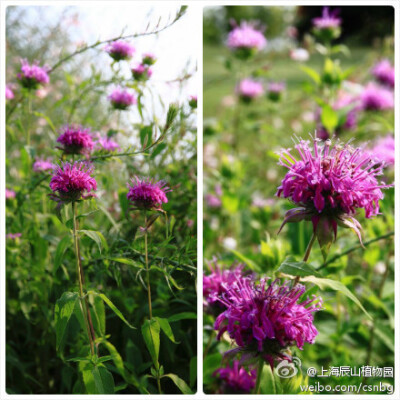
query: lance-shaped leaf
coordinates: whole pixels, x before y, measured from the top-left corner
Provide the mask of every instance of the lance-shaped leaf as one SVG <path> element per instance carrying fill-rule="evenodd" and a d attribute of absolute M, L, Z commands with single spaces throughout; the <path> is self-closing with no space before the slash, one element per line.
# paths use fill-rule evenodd
<path fill-rule="evenodd" d="M 150 320 L 146 320 L 142 326 L 141 331 L 145 342 L 152 359 L 153 363 L 157 370 L 159 369 L 159 362 L 158 362 L 160 343 L 160 323 L 155 319 Z"/>

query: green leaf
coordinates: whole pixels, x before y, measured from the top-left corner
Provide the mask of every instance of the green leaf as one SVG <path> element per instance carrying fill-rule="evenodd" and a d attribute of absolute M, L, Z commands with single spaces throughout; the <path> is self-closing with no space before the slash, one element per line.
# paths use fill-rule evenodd
<path fill-rule="evenodd" d="M 66 335 L 68 325 L 72 316 L 75 314 L 78 319 L 82 323 L 83 319 L 83 315 L 80 306 L 79 301 L 79 297 L 78 293 L 70 292 L 64 292 L 61 297 L 61 298 L 57 300 L 55 307 L 55 315 L 56 337 L 56 348 L 58 351 Z"/>
<path fill-rule="evenodd" d="M 222 362 L 222 354 L 220 353 L 215 353 L 213 354 L 208 354 L 205 358 L 203 364 L 203 383 L 208 385 L 209 384 L 214 381 L 215 381 L 215 377 L 213 375 L 214 371 L 218 368 L 219 368 Z"/>
<path fill-rule="evenodd" d="M 163 331 L 170 341 L 177 344 L 178 342 L 175 341 L 175 338 L 172 330 L 170 325 L 168 321 L 168 319 L 157 317 L 153 318 L 156 319 L 158 322 L 160 326 L 162 331 Z"/>
<path fill-rule="evenodd" d="M 171 322 L 176 322 L 181 320 L 190 319 L 197 319 L 197 314 L 193 312 L 183 312 L 174 315 L 168 318 L 168 321 Z"/>
<path fill-rule="evenodd" d="M 105 367 L 101 366 L 95 366 L 92 372 L 93 375 L 96 388 L 99 394 L 114 394 L 114 380 L 112 374 Z"/>
<path fill-rule="evenodd" d="M 279 272 L 289 275 L 294 276 L 304 277 L 312 275 L 317 277 L 321 276 L 315 269 L 303 261 L 297 262 L 293 258 L 289 256 L 283 262 L 278 269 L 278 273 Z"/>
<path fill-rule="evenodd" d="M 329 133 L 332 134 L 337 126 L 339 121 L 339 118 L 337 114 L 333 109 L 333 108 L 328 105 L 324 105 L 322 108 L 321 119 L 322 124 Z"/>
<path fill-rule="evenodd" d="M 141 128 L 140 133 L 140 138 L 141 144 L 143 148 L 147 147 L 152 144 L 152 139 L 153 127 L 152 125 L 148 125 Z"/>
<path fill-rule="evenodd" d="M 138 268 L 144 268 L 143 265 L 133 260 L 125 258 L 119 257 L 109 257 L 106 259 L 113 261 L 124 264 L 132 266 Z"/>
<path fill-rule="evenodd" d="M 163 375 L 163 377 L 167 377 L 171 379 L 180 390 L 183 394 L 193 394 L 192 390 L 189 387 L 183 379 L 174 374 L 165 374 L 167 375 Z"/>
<path fill-rule="evenodd" d="M 112 303 L 110 299 L 105 295 L 104 294 L 93 291 L 88 291 L 88 294 L 92 294 L 101 298 L 112 310 L 124 323 L 130 327 L 130 328 L 135 329 L 135 327 L 130 324 L 125 318 L 118 308 Z"/>
<path fill-rule="evenodd" d="M 261 269 L 258 264 L 257 264 L 253 261 L 236 250 L 230 249 L 231 252 L 238 258 L 245 263 L 248 267 L 254 271 L 260 271 Z"/>
<path fill-rule="evenodd" d="M 153 159 L 164 150 L 167 146 L 167 144 L 165 143 L 160 143 L 160 144 L 156 146 L 152 152 L 151 157 L 149 158 Z"/>
<path fill-rule="evenodd" d="M 329 288 L 336 291 L 340 292 L 351 300 L 364 312 L 367 317 L 371 320 L 373 319 L 363 306 L 355 295 L 342 283 L 338 281 L 330 279 L 313 276 L 310 275 L 299 279 L 304 282 L 308 282 L 316 284 L 320 289 L 324 290 L 325 288 Z"/>
<path fill-rule="evenodd" d="M 94 325 L 94 329 L 99 333 L 99 336 L 104 336 L 106 331 L 105 324 L 106 324 L 105 319 L 105 312 L 104 303 L 102 299 L 98 296 L 94 296 L 91 298 L 93 306 L 92 309 L 92 313 L 94 313 L 94 317 L 93 321 Z"/>
<path fill-rule="evenodd" d="M 61 264 L 63 259 L 64 254 L 68 247 L 70 247 L 72 243 L 70 234 L 59 241 L 55 252 L 54 263 L 54 269 L 57 270 Z"/>
<path fill-rule="evenodd" d="M 65 361 L 69 362 L 73 362 L 90 361 L 89 357 L 75 357 L 73 358 L 68 359 Z"/>
<path fill-rule="evenodd" d="M 158 369 L 159 365 L 158 361 L 160 344 L 160 325 L 158 321 L 154 319 L 150 320 L 146 320 L 142 326 L 141 331 L 145 342 L 149 352 L 153 361 L 154 366 Z"/>
<path fill-rule="evenodd" d="M 197 356 L 195 356 L 191 358 L 190 363 L 190 387 L 192 387 L 195 385 L 197 377 Z"/>
<path fill-rule="evenodd" d="M 106 250 L 108 250 L 108 246 L 106 241 L 104 237 L 101 232 L 97 231 L 89 230 L 79 230 L 79 232 L 84 234 L 90 238 L 94 241 L 95 241 L 99 248 L 100 253 L 101 253 L 102 247 Z"/>
<path fill-rule="evenodd" d="M 302 65 L 301 64 L 300 69 L 304 72 L 318 85 L 321 83 L 321 79 L 319 73 L 315 70 L 309 67 Z"/>

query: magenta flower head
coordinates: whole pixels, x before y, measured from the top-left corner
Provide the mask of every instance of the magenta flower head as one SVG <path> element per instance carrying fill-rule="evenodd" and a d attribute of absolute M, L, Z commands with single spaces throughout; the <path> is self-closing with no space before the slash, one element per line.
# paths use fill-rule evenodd
<path fill-rule="evenodd" d="M 36 90 L 42 85 L 48 84 L 50 79 L 48 73 L 50 68 L 46 66 L 40 67 L 38 62 L 36 60 L 31 66 L 26 59 L 21 60 L 21 72 L 16 75 L 21 85 L 25 88 L 31 90 Z"/>
<path fill-rule="evenodd" d="M 324 41 L 330 41 L 339 37 L 341 33 L 340 24 L 341 26 L 341 19 L 337 16 L 340 11 L 339 9 L 332 10 L 330 13 L 329 7 L 324 7 L 322 12 L 322 16 L 313 19 L 313 30 L 314 34 Z"/>
<path fill-rule="evenodd" d="M 14 240 L 18 239 L 22 237 L 22 233 L 9 233 L 5 236 L 9 239 Z"/>
<path fill-rule="evenodd" d="M 146 81 L 150 78 L 152 74 L 152 70 L 150 69 L 148 65 L 142 64 L 140 64 L 135 67 L 132 67 L 131 70 L 133 78 L 138 81 Z"/>
<path fill-rule="evenodd" d="M 97 182 L 91 175 L 93 172 L 93 166 L 84 162 L 76 162 L 72 164 L 68 162 L 63 162 L 60 167 L 58 164 L 54 169 L 53 175 L 49 184 L 50 188 L 54 193 L 49 196 L 54 200 L 57 201 L 59 206 L 71 202 L 83 200 L 94 196 L 94 194 L 89 192 L 97 190 Z"/>
<path fill-rule="evenodd" d="M 128 90 L 122 89 L 118 86 L 108 97 L 112 105 L 115 109 L 123 110 L 127 110 L 130 106 L 137 103 L 137 100 L 134 94 L 130 93 Z"/>
<path fill-rule="evenodd" d="M 5 92 L 5 94 L 6 100 L 10 100 L 14 98 L 15 96 L 13 91 L 10 85 L 6 85 Z"/>
<path fill-rule="evenodd" d="M 251 23 L 242 21 L 240 25 L 234 27 L 228 35 L 227 42 L 227 46 L 232 50 L 233 50 L 236 56 L 241 59 L 247 59 L 251 57 L 259 51 L 263 49 L 267 42 L 265 38 L 263 33 L 255 28 L 255 23 Z"/>
<path fill-rule="evenodd" d="M 394 105 L 394 97 L 392 91 L 382 86 L 378 85 L 373 82 L 369 82 L 365 87 L 363 91 L 360 96 L 361 103 L 364 110 L 368 110 L 372 111 L 377 110 L 384 110 L 393 109 Z"/>
<path fill-rule="evenodd" d="M 197 95 L 191 95 L 189 98 L 189 105 L 192 109 L 196 109 L 197 107 Z"/>
<path fill-rule="evenodd" d="M 255 368 L 251 368 L 248 372 L 242 365 L 241 367 L 238 360 L 233 360 L 233 366 L 228 366 L 224 368 L 220 368 L 215 371 L 213 375 L 221 380 L 221 386 L 219 392 L 222 394 L 249 394 L 254 387 L 256 383 L 257 374 Z"/>
<path fill-rule="evenodd" d="M 154 54 L 150 53 L 145 53 L 143 56 L 142 60 L 142 64 L 147 65 L 149 66 L 154 65 L 157 60 Z"/>
<path fill-rule="evenodd" d="M 281 98 L 286 86 L 285 82 L 270 82 L 267 87 L 267 94 L 269 99 L 275 102 L 279 101 Z"/>
<path fill-rule="evenodd" d="M 266 285 L 269 279 L 261 279 L 259 284 L 255 283 L 250 279 L 236 281 L 219 301 L 226 306 L 226 310 L 217 317 L 214 327 L 218 332 L 217 339 L 219 340 L 226 331 L 239 347 L 239 351 L 245 353 L 257 353 L 273 366 L 275 360 L 288 358 L 283 352 L 289 347 L 295 345 L 302 351 L 305 342 L 313 344 L 318 333 L 314 325 L 314 313 L 322 308 L 322 300 L 315 297 L 299 302 L 300 298 L 305 291 L 305 287 L 299 284 L 293 287 L 293 283 L 288 281 L 281 284 L 278 279 Z"/>
<path fill-rule="evenodd" d="M 392 88 L 394 87 L 395 78 L 395 74 L 394 67 L 393 67 L 388 59 L 384 59 L 380 61 L 372 68 L 372 70 L 371 71 L 376 80 L 382 84 L 386 85 Z"/>
<path fill-rule="evenodd" d="M 131 180 L 131 185 L 128 184 L 128 188 L 129 190 L 127 196 L 128 199 L 136 209 L 151 210 L 155 210 L 162 211 L 162 203 L 168 203 L 168 199 L 166 195 L 167 192 L 171 191 L 168 187 L 164 181 L 160 181 L 156 182 L 150 179 L 141 179 L 137 176 Z"/>
<path fill-rule="evenodd" d="M 15 191 L 6 188 L 5 191 L 5 195 L 6 199 L 13 199 L 17 196 L 16 195 Z"/>
<path fill-rule="evenodd" d="M 325 259 L 332 241 L 336 239 L 337 225 L 350 228 L 355 232 L 361 241 L 361 226 L 355 217 L 358 209 L 364 209 L 366 218 L 370 218 L 379 214 L 379 201 L 384 197 L 381 189 L 389 187 L 378 182 L 378 176 L 383 174 L 384 163 L 374 159 L 360 148 L 353 148 L 349 143 L 345 144 L 337 143 L 333 146 L 330 140 L 323 142 L 316 138 L 311 148 L 309 141 L 301 140 L 295 146 L 297 156 L 290 149 L 281 151 L 279 164 L 289 169 L 276 193 L 278 197 L 288 198 L 299 207 L 287 211 L 280 231 L 287 222 L 297 222 L 303 220 L 311 220 L 323 254 Z"/>
<path fill-rule="evenodd" d="M 51 161 L 39 159 L 35 161 L 33 165 L 33 171 L 38 173 L 45 172 L 50 171 L 48 170 L 53 170 L 55 166 L 54 165 Z"/>
<path fill-rule="evenodd" d="M 89 155 L 94 146 L 92 137 L 90 133 L 90 129 L 86 128 L 76 125 L 70 125 L 63 128 L 62 134 L 58 137 L 57 142 L 63 146 L 59 148 L 67 154 L 81 154 L 85 155 Z"/>
<path fill-rule="evenodd" d="M 240 100 L 245 103 L 249 103 L 254 99 L 261 96 L 263 94 L 264 90 L 263 86 L 260 82 L 252 80 L 253 79 L 245 79 L 241 81 L 240 82 L 238 86 L 237 85 L 236 91 L 239 96 Z"/>
<path fill-rule="evenodd" d="M 95 149 L 101 151 L 109 152 L 113 152 L 119 150 L 120 148 L 119 144 L 115 142 L 112 138 L 107 136 L 103 138 L 99 133 L 97 136 L 97 140 L 95 143 Z"/>
<path fill-rule="evenodd" d="M 226 292 L 236 281 L 245 279 L 245 276 L 243 272 L 244 265 L 240 264 L 234 264 L 228 268 L 224 269 L 218 264 L 217 259 L 213 259 L 212 263 L 209 264 L 211 274 L 203 276 L 203 299 L 204 297 L 203 306 L 206 313 L 216 316 L 226 309 L 225 305 L 218 301 L 223 298 Z"/>
<path fill-rule="evenodd" d="M 118 40 L 109 44 L 105 47 L 105 51 L 116 61 L 127 60 L 131 59 L 135 51 L 134 47 L 128 43 L 120 40 Z"/>
<path fill-rule="evenodd" d="M 377 159 L 383 161 L 387 165 L 393 166 L 395 162 L 395 140 L 392 134 L 380 138 L 376 141 L 374 145 L 370 151 L 371 156 L 375 157 Z"/>

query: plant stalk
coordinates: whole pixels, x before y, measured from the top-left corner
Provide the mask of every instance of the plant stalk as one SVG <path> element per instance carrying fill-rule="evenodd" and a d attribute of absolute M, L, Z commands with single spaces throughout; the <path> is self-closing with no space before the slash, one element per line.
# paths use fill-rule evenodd
<path fill-rule="evenodd" d="M 314 232 L 310 240 L 306 249 L 306 250 L 305 254 L 303 258 L 303 262 L 307 262 L 307 261 L 309 258 L 311 251 L 313 245 L 316 239 L 316 235 Z M 299 282 L 300 278 L 298 275 L 295 279 L 295 285 Z"/>
<path fill-rule="evenodd" d="M 148 254 L 148 248 L 147 227 L 147 212 L 145 211 L 144 219 L 145 225 L 144 239 L 145 245 L 145 259 L 146 273 L 147 287 L 148 299 L 149 313 L 150 321 L 152 318 L 152 311 L 151 292 L 150 279 L 149 275 Z"/>
<path fill-rule="evenodd" d="M 77 211 L 75 201 L 72 202 L 73 224 L 73 233 L 75 250 L 76 260 L 77 273 L 79 285 L 80 303 L 85 322 L 87 330 L 91 352 L 92 356 L 95 354 L 92 333 L 93 332 L 90 327 L 89 320 L 88 316 L 90 316 L 88 306 L 87 299 L 83 300 L 84 293 L 83 284 L 83 273 L 80 260 L 80 252 L 78 239 L 77 232 L 77 222 L 76 213 Z"/>
<path fill-rule="evenodd" d="M 260 392 L 261 378 L 264 365 L 264 361 L 260 355 L 257 371 L 257 373 L 256 384 L 254 390 L 254 394 L 260 394 Z"/>

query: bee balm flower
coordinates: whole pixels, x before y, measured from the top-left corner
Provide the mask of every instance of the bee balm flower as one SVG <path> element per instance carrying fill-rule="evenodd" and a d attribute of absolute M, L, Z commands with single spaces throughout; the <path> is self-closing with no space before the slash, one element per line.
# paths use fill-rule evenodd
<path fill-rule="evenodd" d="M 300 298 L 305 291 L 305 287 L 299 284 L 293 287 L 292 282 L 285 282 L 281 285 L 278 279 L 267 285 L 267 279 L 261 279 L 260 284 L 253 283 L 250 279 L 236 281 L 227 291 L 227 294 L 220 301 L 227 309 L 217 317 L 214 328 L 218 331 L 217 339 L 219 340 L 226 331 L 242 351 L 258 353 L 273 366 L 275 359 L 288 358 L 283 352 L 289 347 L 295 345 L 301 350 L 306 342 L 313 344 L 318 333 L 314 325 L 314 312 L 319 311 L 322 303 L 321 299 L 314 298 L 299 302 Z"/>
<path fill-rule="evenodd" d="M 322 143 L 316 138 L 311 149 L 309 141 L 300 140 L 295 147 L 299 156 L 293 155 L 290 149 L 282 151 L 279 164 L 289 169 L 276 193 L 277 197 L 288 198 L 299 207 L 289 210 L 286 214 L 281 229 L 288 222 L 297 222 L 301 220 L 311 220 L 321 248 L 336 238 L 337 224 L 352 229 L 357 234 L 361 243 L 361 226 L 354 216 L 359 209 L 364 209 L 366 218 L 370 218 L 379 214 L 379 201 L 384 197 L 381 189 L 389 187 L 378 182 L 378 176 L 382 175 L 384 164 L 378 160 L 374 159 L 360 148 L 354 148 L 349 144 L 343 144 L 338 143 L 334 145 L 328 140 Z"/>
<path fill-rule="evenodd" d="M 134 47 L 128 43 L 120 40 L 118 40 L 109 44 L 105 47 L 105 51 L 116 61 L 127 60 L 131 59 L 135 51 Z"/>
<path fill-rule="evenodd" d="M 92 137 L 88 128 L 85 128 L 78 126 L 71 125 L 64 128 L 63 133 L 58 137 L 57 142 L 63 145 L 61 149 L 68 154 L 89 154 L 94 146 L 93 142 Z"/>
<path fill-rule="evenodd" d="M 91 175 L 93 172 L 93 167 L 89 164 L 82 162 L 76 162 L 72 164 L 67 162 L 55 167 L 54 172 L 49 185 L 54 194 L 50 197 L 61 205 L 70 202 L 88 198 L 93 196 L 89 192 L 97 190 L 97 182 Z"/>
<path fill-rule="evenodd" d="M 30 65 L 27 60 L 21 60 L 21 72 L 17 76 L 18 79 L 23 87 L 30 90 L 33 89 L 38 89 L 42 85 L 49 83 L 49 77 L 48 73 L 49 69 L 47 66 L 41 67 L 39 66 L 37 61 Z"/>
<path fill-rule="evenodd" d="M 16 195 L 15 191 L 11 190 L 6 188 L 5 191 L 6 200 L 7 199 L 12 199 L 16 197 Z"/>
<path fill-rule="evenodd" d="M 395 75 L 394 69 L 389 60 L 385 59 L 380 61 L 373 67 L 373 68 L 371 72 L 374 76 L 379 82 L 392 88 L 394 87 Z"/>
<path fill-rule="evenodd" d="M 112 105 L 115 109 L 123 110 L 127 110 L 130 106 L 137 103 L 136 97 L 131 93 L 127 90 L 122 89 L 120 88 L 116 88 L 108 97 Z"/>
<path fill-rule="evenodd" d="M 312 19 L 313 25 L 313 30 L 315 34 L 325 41 L 330 41 L 339 37 L 341 32 L 340 27 L 341 23 L 341 19 L 337 17 L 338 12 L 339 14 L 339 9 L 333 10 L 330 14 L 329 7 L 324 7 L 322 12 L 322 16 Z"/>
<path fill-rule="evenodd" d="M 6 85 L 5 92 L 5 94 L 6 100 L 10 100 L 14 98 L 15 96 L 12 90 L 10 85 Z"/>
<path fill-rule="evenodd" d="M 142 64 L 148 65 L 150 66 L 154 64 L 157 60 L 154 54 L 150 53 L 146 53 L 145 55 L 144 53 L 142 60 Z"/>
<path fill-rule="evenodd" d="M 270 82 L 268 85 L 267 90 L 268 98 L 273 101 L 278 102 L 281 98 L 282 94 L 286 87 L 286 84 L 283 82 Z"/>
<path fill-rule="evenodd" d="M 196 109 L 197 107 L 197 96 L 195 95 L 193 95 L 189 97 L 189 105 L 192 109 Z"/>
<path fill-rule="evenodd" d="M 227 45 L 230 49 L 234 51 L 237 57 L 243 59 L 247 59 L 256 53 L 264 48 L 267 42 L 262 32 L 256 29 L 253 24 L 243 21 L 242 21 L 240 25 L 235 27 L 229 34 L 227 40 Z"/>
<path fill-rule="evenodd" d="M 259 82 L 249 79 L 243 79 L 239 84 L 236 90 L 237 93 L 242 101 L 246 103 L 249 103 L 254 99 L 261 96 L 264 92 L 263 85 Z"/>
<path fill-rule="evenodd" d="M 45 172 L 49 170 L 53 170 L 54 168 L 54 164 L 47 160 L 46 160 L 39 159 L 35 161 L 33 165 L 33 171 L 36 172 Z"/>
<path fill-rule="evenodd" d="M 141 179 L 137 177 L 131 180 L 131 185 L 127 184 L 129 189 L 127 196 L 128 200 L 138 209 L 148 209 L 161 210 L 163 203 L 167 203 L 168 201 L 166 194 L 167 192 L 171 191 L 166 185 L 165 181 L 160 181 L 156 182 L 150 179 Z"/>
<path fill-rule="evenodd" d="M 142 64 L 137 65 L 139 66 L 133 67 L 131 69 L 132 75 L 135 80 L 140 81 L 146 81 L 150 78 L 152 74 L 152 70 L 150 69 L 148 65 Z"/>
<path fill-rule="evenodd" d="M 392 91 L 386 88 L 376 84 L 372 82 L 369 82 L 364 89 L 360 96 L 361 103 L 364 110 L 384 110 L 393 109 L 394 105 L 394 97 Z"/>
<path fill-rule="evenodd" d="M 248 371 L 242 366 L 240 366 L 238 360 L 233 360 L 233 367 L 228 366 L 224 368 L 220 368 L 215 371 L 213 375 L 218 378 L 222 381 L 222 385 L 219 391 L 224 394 L 249 394 L 254 387 L 256 383 L 256 369 L 253 368 Z"/>

